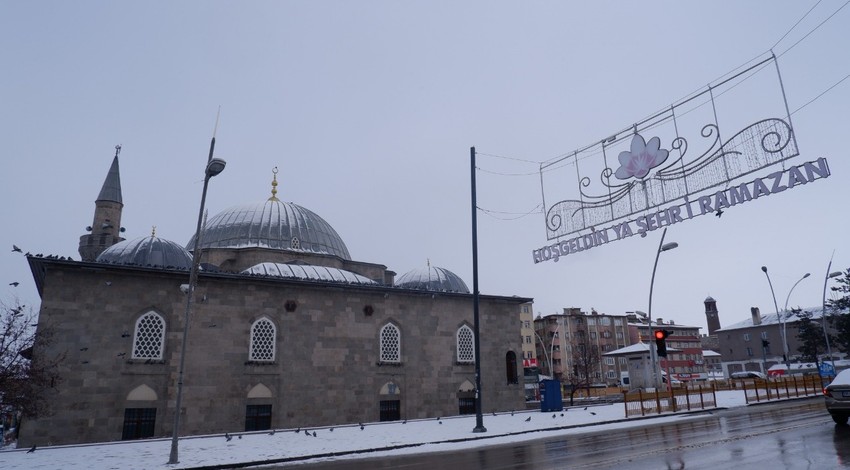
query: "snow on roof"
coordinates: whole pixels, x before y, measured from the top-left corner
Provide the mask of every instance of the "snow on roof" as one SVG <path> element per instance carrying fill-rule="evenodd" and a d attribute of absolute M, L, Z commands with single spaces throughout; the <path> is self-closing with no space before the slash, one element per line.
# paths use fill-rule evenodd
<path fill-rule="evenodd" d="M 793 323 L 799 321 L 800 317 L 789 308 L 785 316 L 774 313 L 761 315 L 761 321 L 760 325 L 754 325 L 751 317 L 746 320 L 721 328 L 716 331 L 724 331 L 747 328 L 755 326 L 771 325 L 781 323 L 784 316 L 786 323 Z M 812 320 L 819 320 L 822 316 L 822 306 L 798 309 L 802 312 L 808 312 L 812 313 Z"/>
<path fill-rule="evenodd" d="M 715 351 L 711 350 L 705 350 L 705 348 L 702 352 L 703 357 L 721 357 L 721 354 Z"/>
<path fill-rule="evenodd" d="M 606 353 L 603 354 L 603 356 L 618 356 L 634 354 L 645 353 L 649 352 L 649 344 L 641 342 L 635 344 Z M 667 349 L 668 352 L 677 352 L 681 350 L 668 346 Z"/>

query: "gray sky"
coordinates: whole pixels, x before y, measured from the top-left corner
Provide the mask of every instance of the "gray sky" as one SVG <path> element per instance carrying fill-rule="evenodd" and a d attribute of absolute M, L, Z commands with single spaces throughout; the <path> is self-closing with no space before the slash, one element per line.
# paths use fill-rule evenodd
<path fill-rule="evenodd" d="M 355 260 L 381 263 L 400 274 L 427 262 L 452 270 L 472 286 L 469 147 L 516 161 L 479 155 L 478 193 L 479 217 L 479 285 L 481 293 L 535 297 L 535 311 L 548 315 L 571 305 L 613 314 L 647 309 L 649 282 L 660 231 L 535 265 L 530 252 L 547 244 L 543 213 L 517 218 L 542 203 L 538 163 L 599 140 L 668 105 L 775 47 L 801 153 L 795 164 L 827 157 L 832 177 L 726 210 L 722 218 L 704 216 L 672 226 L 666 236 L 680 248 L 662 254 L 654 287 L 653 314 L 683 324 L 705 326 L 702 301 L 709 295 L 717 299 L 723 326 L 745 319 L 752 305 L 773 312 L 769 287 L 759 266 L 768 265 L 780 309 L 790 288 L 806 271 L 813 274 L 795 289 L 789 305 L 820 306 L 826 265 L 835 249 L 834 270 L 850 267 L 846 203 L 850 198 L 850 168 L 843 143 L 849 122 L 850 79 L 805 105 L 850 74 L 846 57 L 850 36 L 850 7 L 818 26 L 846 2 L 823 0 L 785 39 L 779 40 L 816 3 L 812 1 L 706 2 L 200 2 L 3 2 L 0 6 L 0 130 L 2 218 L 0 295 L 35 306 L 39 299 L 23 256 L 10 252 L 13 243 L 30 252 L 78 257 L 78 240 L 92 220 L 95 199 L 111 162 L 115 144 L 120 144 L 126 239 L 147 236 L 155 224 L 158 236 L 185 244 L 194 231 L 206 157 L 218 107 L 222 107 L 215 154 L 229 162 L 226 171 L 211 181 L 207 205 L 211 216 L 230 206 L 268 198 L 273 167 L 279 167 L 279 198 L 310 208 L 337 229 Z M 720 110 L 721 116 L 783 117 L 782 95 L 746 86 Z"/>

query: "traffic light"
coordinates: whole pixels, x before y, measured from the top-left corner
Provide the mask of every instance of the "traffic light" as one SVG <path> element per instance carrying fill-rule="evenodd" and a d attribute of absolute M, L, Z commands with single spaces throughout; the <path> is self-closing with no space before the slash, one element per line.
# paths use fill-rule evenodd
<path fill-rule="evenodd" d="M 660 357 L 667 357 L 666 339 L 669 335 L 669 331 L 665 330 L 655 330 L 654 334 L 655 338 L 657 354 Z"/>

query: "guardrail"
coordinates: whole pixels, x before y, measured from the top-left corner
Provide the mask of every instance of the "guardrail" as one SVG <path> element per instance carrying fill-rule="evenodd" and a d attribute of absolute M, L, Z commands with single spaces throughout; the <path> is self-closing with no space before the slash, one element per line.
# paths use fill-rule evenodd
<path fill-rule="evenodd" d="M 631 392 L 623 392 L 623 399 L 626 417 L 639 416 L 644 416 L 648 414 L 659 414 L 665 412 L 674 412 L 688 410 L 711 408 L 716 407 L 716 398 L 714 386 L 700 386 L 684 388 L 674 388 L 670 390 L 657 390 L 650 392 L 639 390 Z"/>

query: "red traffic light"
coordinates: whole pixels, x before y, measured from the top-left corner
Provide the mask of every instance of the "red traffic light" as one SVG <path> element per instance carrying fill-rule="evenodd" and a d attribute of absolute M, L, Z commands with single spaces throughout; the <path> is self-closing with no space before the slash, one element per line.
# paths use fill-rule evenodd
<path fill-rule="evenodd" d="M 655 330 L 654 335 L 656 340 L 664 340 L 668 337 L 668 332 L 665 330 Z"/>

